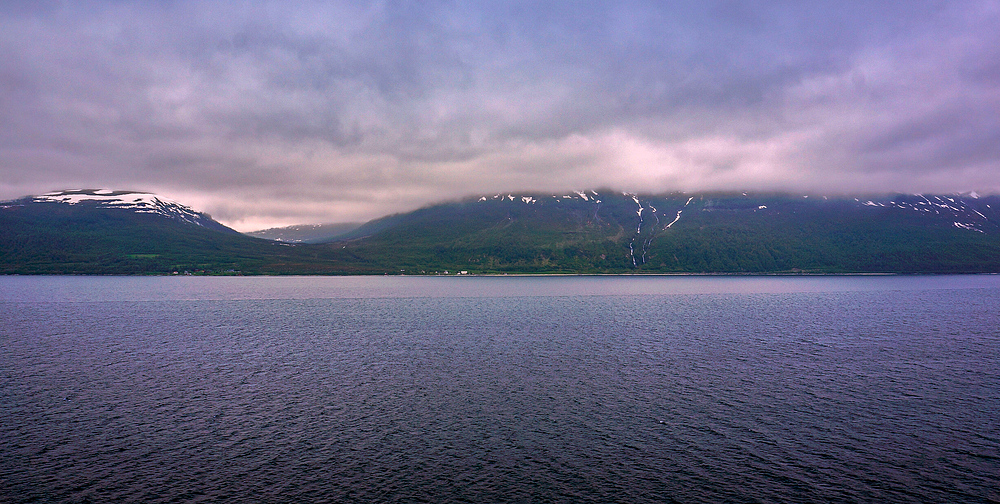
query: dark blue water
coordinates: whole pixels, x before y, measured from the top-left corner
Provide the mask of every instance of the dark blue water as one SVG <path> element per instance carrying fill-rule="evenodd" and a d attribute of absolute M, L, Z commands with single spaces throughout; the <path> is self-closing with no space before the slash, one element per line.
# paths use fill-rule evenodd
<path fill-rule="evenodd" d="M 1000 493 L 1000 276 L 958 277 L 740 278 L 176 278 L 0 277 L 0 502 L 998 502 Z"/>

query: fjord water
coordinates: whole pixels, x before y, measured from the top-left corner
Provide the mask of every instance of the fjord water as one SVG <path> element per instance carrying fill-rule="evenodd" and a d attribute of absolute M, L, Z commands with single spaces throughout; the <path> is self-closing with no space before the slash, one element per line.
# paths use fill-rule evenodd
<path fill-rule="evenodd" d="M 474 277 L 222 278 L 176 277 L 0 277 L 0 501 L 6 502 L 871 502 L 995 502 L 1000 499 L 1000 276 L 941 276 L 937 277 Z"/>

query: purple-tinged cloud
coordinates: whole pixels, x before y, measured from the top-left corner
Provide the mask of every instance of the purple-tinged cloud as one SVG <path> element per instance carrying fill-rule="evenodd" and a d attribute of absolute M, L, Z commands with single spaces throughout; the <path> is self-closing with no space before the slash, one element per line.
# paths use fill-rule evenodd
<path fill-rule="evenodd" d="M 919 192 L 1000 192 L 1000 5 L 996 1 L 747 3 L 741 2 L 527 2 L 523 3 L 371 2 L 78 2 L 0 6 L 0 199 L 73 187 L 106 187 L 158 191 L 243 229 L 279 224 L 361 220 L 446 199 L 502 191 L 609 187 L 632 191 L 776 189 L 815 192 L 902 191 Z"/>

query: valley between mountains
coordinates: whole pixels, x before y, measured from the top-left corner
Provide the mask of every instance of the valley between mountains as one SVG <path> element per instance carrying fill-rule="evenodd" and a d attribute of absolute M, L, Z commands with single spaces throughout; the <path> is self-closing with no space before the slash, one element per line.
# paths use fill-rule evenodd
<path fill-rule="evenodd" d="M 819 274 L 885 273 L 1000 273 L 1000 196 L 944 195 L 817 196 L 770 193 L 676 193 L 651 195 L 595 190 L 551 194 L 517 193 L 483 195 L 377 219 L 360 225 L 299 226 L 251 233 L 268 239 L 241 234 L 180 203 L 148 193 L 104 190 L 59 191 L 0 203 L 0 273 L 9 274 L 451 274 Z"/>

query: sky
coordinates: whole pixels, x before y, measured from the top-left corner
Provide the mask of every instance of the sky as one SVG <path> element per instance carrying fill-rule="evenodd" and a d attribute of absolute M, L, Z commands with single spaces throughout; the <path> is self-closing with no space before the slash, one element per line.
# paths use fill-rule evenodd
<path fill-rule="evenodd" d="M 503 192 L 553 192 L 600 188 L 647 193 L 714 190 L 843 193 L 1000 191 L 1000 0 L 741 1 L 385 2 L 87 1 L 0 1 L 0 200 L 76 187 L 150 191 L 175 199 L 242 231 L 289 224 L 362 221 L 462 197 Z"/>

